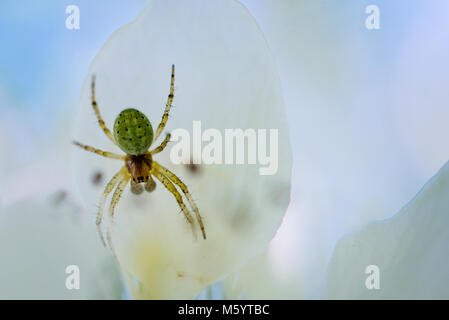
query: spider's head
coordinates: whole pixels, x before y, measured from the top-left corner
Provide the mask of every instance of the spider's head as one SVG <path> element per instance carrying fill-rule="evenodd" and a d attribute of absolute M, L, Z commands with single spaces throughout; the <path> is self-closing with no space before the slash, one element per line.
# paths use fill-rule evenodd
<path fill-rule="evenodd" d="M 117 117 L 114 124 L 113 134 L 118 145 L 125 153 L 132 155 L 140 155 L 147 151 L 151 144 L 153 139 L 153 130 L 150 122 L 146 116 L 141 112 L 135 109 L 124 109 Z"/>
<path fill-rule="evenodd" d="M 132 176 L 133 182 L 138 183 L 145 183 L 149 180 L 149 176 L 147 175 L 145 176 L 136 176 L 138 177 Z"/>
<path fill-rule="evenodd" d="M 125 159 L 126 165 L 134 183 L 146 183 L 149 179 L 150 174 L 152 165 L 152 159 L 151 154 L 147 153 L 142 155 L 127 155 Z"/>

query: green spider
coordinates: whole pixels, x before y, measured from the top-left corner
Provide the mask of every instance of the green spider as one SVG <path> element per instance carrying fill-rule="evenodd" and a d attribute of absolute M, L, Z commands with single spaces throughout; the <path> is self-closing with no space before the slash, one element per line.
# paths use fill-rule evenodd
<path fill-rule="evenodd" d="M 143 113 L 135 109 L 122 110 L 115 120 L 112 134 L 103 121 L 95 97 L 95 76 L 92 77 L 91 88 L 92 105 L 101 128 L 111 141 L 127 154 L 121 155 L 103 151 L 75 141 L 72 143 L 86 150 L 108 158 L 117 159 L 124 161 L 124 166 L 114 176 L 107 185 L 100 201 L 96 222 L 99 234 L 104 245 L 106 245 L 101 227 L 104 204 L 108 196 L 115 188 L 109 208 L 110 219 L 107 231 L 107 240 L 112 251 L 112 243 L 110 235 L 110 229 L 113 222 L 114 210 L 127 184 L 131 179 L 131 191 L 136 194 L 141 194 L 144 188 L 147 192 L 155 191 L 156 184 L 152 176 L 161 182 L 174 196 L 183 213 L 195 232 L 194 221 L 186 206 L 180 193 L 175 185 L 179 187 L 189 203 L 200 226 L 203 238 L 206 239 L 205 229 L 198 209 L 186 185 L 172 172 L 152 159 L 154 155 L 163 151 L 170 139 L 169 133 L 159 146 L 149 151 L 150 147 L 158 138 L 166 124 L 174 96 L 174 65 L 172 65 L 170 92 L 161 121 L 154 135 L 150 121 Z"/>

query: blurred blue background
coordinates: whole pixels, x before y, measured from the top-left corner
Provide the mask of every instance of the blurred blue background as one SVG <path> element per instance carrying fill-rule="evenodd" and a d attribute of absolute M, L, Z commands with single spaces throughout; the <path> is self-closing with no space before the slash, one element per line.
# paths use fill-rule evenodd
<path fill-rule="evenodd" d="M 294 157 L 292 202 L 282 227 L 270 248 L 277 272 L 286 275 L 272 281 L 309 278 L 308 290 L 318 297 L 322 279 L 314 276 L 318 269 L 323 272 L 336 244 L 342 235 L 355 230 L 375 220 L 390 218 L 419 191 L 422 186 L 449 158 L 448 100 L 447 77 L 449 70 L 449 2 L 352 0 L 295 1 L 242 0 L 263 30 L 277 64 L 283 87 L 287 114 L 290 122 L 291 141 Z M 123 1 L 61 1 L 3 0 L 0 4 L 0 126 L 2 161 L 0 165 L 1 188 L 10 190 L 0 198 L 3 204 L 11 205 L 19 198 L 10 196 L 21 192 L 6 183 L 17 179 L 21 171 L 43 159 L 53 147 L 47 145 L 51 139 L 67 134 L 66 144 L 70 142 L 70 123 L 89 64 L 108 37 L 121 26 L 133 20 L 145 4 L 145 0 Z M 366 30 L 365 25 L 365 7 L 374 3 L 380 7 L 380 30 Z M 65 26 L 67 5 L 77 5 L 80 9 L 80 30 L 68 30 Z M 290 288 L 278 296 L 300 297 L 302 291 Z M 49 193 L 58 189 L 60 185 L 47 188 Z"/>
<path fill-rule="evenodd" d="M 1 1 L 0 20 L 0 39 L 3 44 L 0 54 L 0 81 L 2 95 L 12 102 L 8 105 L 2 104 L 2 108 L 14 109 L 25 119 L 33 134 L 44 140 L 55 127 L 55 118 L 62 116 L 69 110 L 74 108 L 88 67 L 96 53 L 112 32 L 135 18 L 144 5 L 145 1 L 39 1 L 7 1 Z M 70 30 L 66 28 L 65 21 L 68 16 L 65 12 L 68 5 L 77 5 L 80 9 L 80 30 Z"/>

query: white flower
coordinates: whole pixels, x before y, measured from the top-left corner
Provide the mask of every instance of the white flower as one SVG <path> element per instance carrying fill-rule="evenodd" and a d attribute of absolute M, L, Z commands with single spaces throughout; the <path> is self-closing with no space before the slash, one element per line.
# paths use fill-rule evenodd
<path fill-rule="evenodd" d="M 58 193 L 48 199 L 30 197 L 5 208 L 0 208 L 0 254 L 1 258 L 0 287 L 0 299 L 117 299 L 121 297 L 123 291 L 120 281 L 120 276 L 110 256 L 103 250 L 101 245 L 98 241 L 95 227 L 84 213 L 61 193 Z M 80 285 L 79 289 L 68 290 L 65 284 L 67 277 L 66 268 L 71 265 L 79 267 Z"/>
<path fill-rule="evenodd" d="M 356 1 L 350 1 L 343 5 L 337 2 L 324 7 L 320 1 L 280 1 L 267 4 L 247 0 L 248 7 L 262 25 L 278 63 L 284 90 L 287 112 L 296 125 L 291 126 L 295 159 L 292 181 L 292 203 L 279 230 L 268 251 L 250 262 L 226 282 L 226 296 L 255 299 L 292 298 L 322 298 L 327 284 L 327 266 L 337 244 L 343 235 L 357 231 L 372 221 L 389 218 L 408 202 L 449 158 L 449 128 L 447 124 L 449 92 L 446 88 L 448 69 L 448 44 L 444 41 L 449 35 L 447 14 L 449 3 L 409 2 L 406 12 L 402 3 L 387 1 L 380 6 L 381 30 L 369 31 L 364 27 L 365 8 Z M 425 255 L 424 251 L 432 251 L 432 259 L 427 262 L 431 266 L 445 260 L 445 251 L 435 254 L 431 243 L 432 233 L 426 233 L 428 246 L 415 249 L 417 255 Z M 390 224 L 386 222 L 377 228 L 379 239 L 390 236 Z M 394 253 L 389 250 L 393 243 L 387 245 L 386 251 L 393 255 L 400 255 L 409 250 L 408 245 L 403 241 Z M 343 261 L 343 257 L 353 259 L 360 251 L 339 255 L 339 266 L 351 265 L 351 261 Z M 419 281 L 421 291 L 432 291 L 437 281 Z M 435 210 L 440 210 L 437 203 L 444 203 L 442 190 L 435 190 Z M 425 278 L 430 274 L 419 264 L 410 266 L 411 270 L 420 270 Z M 361 277 L 367 276 L 363 271 L 355 267 L 350 269 Z M 287 251 L 285 245 L 296 244 L 295 250 Z M 341 281 L 351 281 L 356 276 L 349 274 Z M 356 239 L 366 239 L 362 234 Z M 411 284 L 404 282 L 404 289 Z M 364 282 L 356 282 L 364 288 Z M 440 288 L 435 288 L 435 292 L 442 292 Z"/>
<path fill-rule="evenodd" d="M 176 64 L 175 99 L 165 131 L 181 128 L 191 131 L 193 120 L 200 120 L 203 129 L 214 128 L 224 133 L 224 129 L 279 129 L 279 169 L 273 176 L 260 176 L 258 165 L 200 165 L 197 172 L 190 172 L 186 166 L 170 164 L 169 150 L 165 150 L 154 159 L 166 166 L 180 177 L 189 187 L 204 219 L 208 240 L 193 240 L 188 226 L 173 196 L 159 182 L 156 191 L 135 196 L 127 187 L 115 211 L 115 224 L 112 235 L 118 258 L 135 298 L 192 298 L 205 287 L 223 278 L 265 247 L 276 232 L 289 201 L 291 161 L 290 143 L 278 75 L 264 38 L 255 22 L 243 6 L 233 1 L 180 0 L 176 1 L 150 1 L 136 20 L 115 32 L 94 59 L 82 90 L 75 139 L 81 142 L 104 150 L 122 152 L 108 140 L 98 126 L 90 104 L 90 75 L 96 74 L 96 99 L 106 123 L 110 128 L 121 109 L 132 107 L 144 112 L 155 127 L 161 118 L 169 88 L 170 66 Z M 90 179 L 93 173 L 100 168 L 109 179 L 123 164 L 116 160 L 104 159 L 80 150 L 75 150 L 75 175 L 89 210 L 94 212 L 103 190 L 92 186 Z M 138 285 L 134 287 L 134 278 L 138 280 Z"/>
<path fill-rule="evenodd" d="M 449 206 L 449 162 L 429 181 L 420 193 L 397 214 L 391 219 L 371 224 L 359 232 L 346 236 L 339 242 L 328 269 L 327 286 L 324 298 L 352 299 L 449 299 L 449 274 L 447 270 L 448 261 L 447 246 L 449 242 L 449 235 L 447 227 L 449 220 L 448 210 Z M 366 268 L 371 265 L 379 267 L 379 289 L 368 290 L 365 284 L 369 276 L 374 275 L 372 271 L 365 274 Z"/>

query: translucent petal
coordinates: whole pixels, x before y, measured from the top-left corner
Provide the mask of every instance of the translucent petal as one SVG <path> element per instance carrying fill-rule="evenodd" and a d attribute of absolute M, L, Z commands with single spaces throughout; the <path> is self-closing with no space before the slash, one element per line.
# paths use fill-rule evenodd
<path fill-rule="evenodd" d="M 0 246 L 1 266 L 0 279 L 0 299 L 115 299 L 120 298 L 122 290 L 118 270 L 114 265 L 113 260 L 103 249 L 96 236 L 95 228 L 75 204 L 62 198 L 60 193 L 45 201 L 41 197 L 30 197 L 5 208 L 0 208 Z M 79 269 L 79 289 L 69 290 L 65 284 L 72 272 L 66 273 L 66 267 L 76 265 Z"/>
<path fill-rule="evenodd" d="M 447 284 L 449 280 L 447 247 L 449 236 L 447 226 L 449 222 L 447 211 L 449 204 L 449 164 L 447 164 L 428 182 L 421 192 L 404 207 L 397 215 L 390 219 L 372 224 L 357 233 L 346 236 L 339 243 L 329 266 L 326 298 L 349 299 L 447 299 L 449 295 Z M 375 264 L 379 269 L 379 290 L 366 288 L 366 280 L 375 274 L 371 269 L 366 274 L 366 267 Z"/>
<path fill-rule="evenodd" d="M 96 73 L 97 85 L 97 102 L 107 125 L 111 127 L 116 116 L 123 109 L 133 107 L 145 113 L 155 128 L 161 118 L 169 90 L 171 65 L 176 64 L 176 73 L 174 106 L 165 131 L 169 132 L 177 128 L 187 129 L 192 134 L 192 121 L 201 120 L 202 129 L 217 128 L 224 135 L 227 128 L 279 129 L 279 167 L 276 174 L 265 176 L 259 175 L 259 165 L 200 165 L 195 173 L 183 165 L 173 165 L 169 159 L 170 148 L 155 156 L 156 160 L 177 174 L 189 187 L 204 219 L 208 240 L 193 240 L 190 229 L 172 195 L 159 183 L 155 191 L 135 196 L 127 187 L 117 207 L 113 237 L 117 253 L 122 266 L 138 283 L 133 292 L 135 298 L 192 298 L 206 286 L 224 277 L 266 246 L 277 230 L 289 201 L 291 165 L 291 151 L 280 83 L 275 66 L 262 33 L 253 19 L 242 5 L 234 1 L 198 1 L 151 1 L 135 21 L 121 28 L 111 36 L 93 61 L 82 90 L 75 139 L 104 150 L 121 153 L 101 132 L 90 105 L 90 76 Z M 81 192 L 89 209 L 94 212 L 103 189 L 92 185 L 90 176 L 99 169 L 109 178 L 122 167 L 120 161 L 102 158 L 76 149 L 74 163 L 75 175 Z M 128 282 L 133 288 L 133 279 Z"/>

